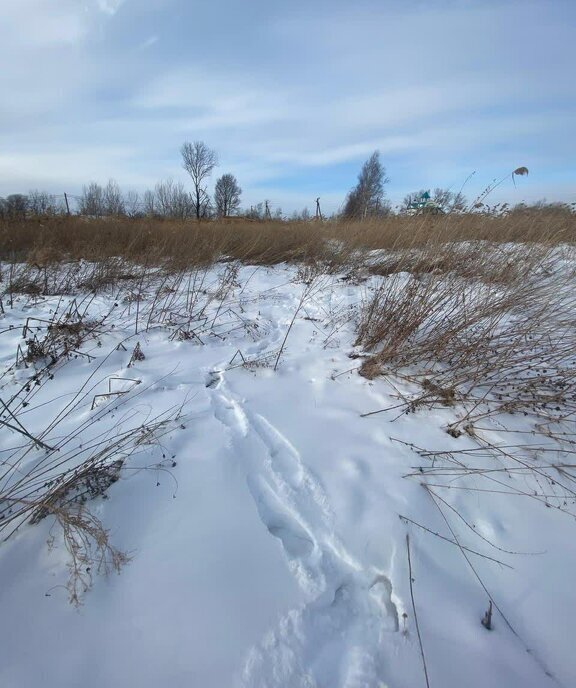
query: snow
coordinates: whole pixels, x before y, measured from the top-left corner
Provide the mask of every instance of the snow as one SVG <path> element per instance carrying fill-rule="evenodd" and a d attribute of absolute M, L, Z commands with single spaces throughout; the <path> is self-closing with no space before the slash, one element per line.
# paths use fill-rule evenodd
<path fill-rule="evenodd" d="M 80 355 L 59 363 L 18 416 L 28 431 L 51 446 L 73 434 L 79 461 L 96 437 L 114 438 L 163 416 L 162 437 L 121 449 L 126 459 L 119 481 L 87 505 L 110 531 L 112 543 L 133 557 L 119 574 L 96 576 L 78 608 L 67 602 L 68 556 L 52 517 L 22 527 L 0 547 L 0 684 L 1 688 L 153 686 L 340 687 L 412 688 L 425 685 L 410 593 L 406 536 L 410 537 L 415 601 L 431 686 L 454 688 L 576 686 L 573 632 L 576 613 L 574 526 L 572 518 L 529 498 L 435 488 L 486 539 L 512 554 L 497 550 L 453 518 L 451 523 L 463 544 L 508 566 L 469 553 L 476 571 L 513 628 L 495 611 L 492 632 L 480 625 L 489 599 L 458 547 L 399 517 L 403 516 L 451 539 L 444 517 L 419 479 L 404 477 L 423 461 L 409 444 L 435 451 L 476 446 L 472 437 L 453 438 L 444 431 L 457 409 L 445 408 L 403 415 L 384 413 L 363 418 L 362 414 L 393 405 L 400 380 L 363 378 L 355 371 L 360 362 L 349 357 L 354 348 L 354 312 L 377 278 L 358 283 L 333 275 L 320 277 L 311 290 L 295 266 L 240 266 L 230 289 L 218 291 L 218 278 L 231 268 L 217 264 L 203 278 L 205 329 L 198 339 L 177 339 L 189 276 L 177 283 L 167 316 L 150 290 L 140 307 L 136 334 L 136 308 L 115 291 L 86 298 L 83 307 L 95 321 L 110 313 L 95 337 L 84 342 Z M 49 320 L 71 306 L 74 296 L 21 297 L 0 318 L 1 399 L 6 400 L 25 384 L 35 368 L 13 365 L 24 322 L 31 317 Z M 3 427 L 0 436 L 1 457 L 22 442 L 22 436 Z M 127 367 L 137 341 L 146 357 Z M 274 362 L 294 315 L 298 311 L 275 371 Z M 22 459 L 19 470 L 42 454 L 39 448 Z M 100 397 L 92 409 L 94 396 L 111 390 L 127 394 Z"/>

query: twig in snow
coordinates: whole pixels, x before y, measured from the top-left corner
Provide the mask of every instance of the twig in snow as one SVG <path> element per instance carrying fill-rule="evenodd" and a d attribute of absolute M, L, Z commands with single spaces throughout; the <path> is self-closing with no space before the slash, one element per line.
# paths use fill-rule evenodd
<path fill-rule="evenodd" d="M 458 539 L 456 534 L 447 517 L 436 500 L 436 495 L 429 490 L 425 484 L 424 486 L 438 510 L 459 547 L 462 554 L 472 572 L 491 602 L 493 606 L 500 614 L 506 625 L 512 633 L 524 646 L 527 653 L 531 655 L 545 675 L 552 680 L 558 685 L 560 685 L 556 678 L 548 669 L 544 663 L 527 644 L 512 625 L 492 596 L 479 574 L 467 555 Z"/>
<path fill-rule="evenodd" d="M 314 281 L 307 284 L 305 289 L 303 291 L 297 306 L 286 333 L 283 340 L 276 359 L 273 370 L 276 371 L 288 337 L 296 319 L 305 302 L 306 299 L 309 295 L 313 285 Z"/>
<path fill-rule="evenodd" d="M 481 621 L 482 625 L 488 630 L 492 630 L 492 609 L 493 605 L 491 600 L 490 599 L 488 609 L 485 614 Z"/>
<path fill-rule="evenodd" d="M 407 517 L 401 514 L 398 514 L 399 518 L 406 523 L 410 523 L 439 538 L 454 545 L 461 547 L 471 553 L 510 569 L 515 568 L 500 560 L 481 553 L 462 545 L 451 539 Z"/>
<path fill-rule="evenodd" d="M 413 611 L 415 623 L 419 644 L 426 684 L 427 688 L 430 688 L 428 673 L 422 641 L 417 615 L 413 591 L 413 584 L 411 558 L 409 534 L 406 534 L 406 541 L 409 571 L 409 578 L 410 592 Z"/>

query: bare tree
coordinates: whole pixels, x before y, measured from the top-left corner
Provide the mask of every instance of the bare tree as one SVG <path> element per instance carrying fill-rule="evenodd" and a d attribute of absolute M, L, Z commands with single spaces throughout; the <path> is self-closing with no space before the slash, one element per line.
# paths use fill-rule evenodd
<path fill-rule="evenodd" d="M 291 218 L 293 221 L 308 221 L 312 218 L 309 210 L 306 206 L 302 211 L 293 211 Z"/>
<path fill-rule="evenodd" d="M 158 182 L 155 187 L 154 192 L 154 204 L 155 212 L 161 216 L 166 217 L 170 217 L 173 209 L 173 189 L 174 183 L 172 179 Z"/>
<path fill-rule="evenodd" d="M 264 219 L 272 219 L 272 217 L 270 209 L 270 203 L 269 199 L 265 199 L 264 204 Z"/>
<path fill-rule="evenodd" d="M 379 152 L 375 151 L 364 164 L 358 178 L 357 184 L 349 193 L 343 211 L 344 218 L 359 219 L 387 214 L 390 210 L 390 206 L 384 195 L 384 186 L 389 180 L 386 175 L 386 171 L 379 159 Z"/>
<path fill-rule="evenodd" d="M 118 184 L 115 180 L 110 179 L 103 191 L 104 211 L 106 215 L 115 216 L 120 216 L 125 214 L 125 209 L 123 196 Z"/>
<path fill-rule="evenodd" d="M 460 211 L 465 209 L 467 205 L 467 201 L 464 195 L 460 192 L 453 192 L 447 189 L 435 188 L 434 190 L 433 199 L 434 203 L 445 212 L 456 211 Z"/>
<path fill-rule="evenodd" d="M 259 220 L 264 218 L 264 204 L 261 202 L 252 207 L 251 205 L 250 209 L 245 212 L 245 216 L 250 219 L 257 219 Z"/>
<path fill-rule="evenodd" d="M 152 217 L 158 214 L 156 204 L 156 199 L 155 192 L 151 190 L 146 190 L 143 195 L 143 202 L 142 200 L 143 210 L 144 214 Z"/>
<path fill-rule="evenodd" d="M 30 190 L 28 194 L 28 210 L 31 216 L 45 216 L 50 214 L 50 207 L 51 205 L 49 195 L 45 192 L 37 190 Z"/>
<path fill-rule="evenodd" d="M 28 212 L 34 216 L 46 216 L 62 214 L 65 212 L 65 207 L 62 201 L 55 196 L 43 191 L 35 190 L 31 190 L 28 194 Z"/>
<path fill-rule="evenodd" d="M 81 198 L 80 199 L 80 214 L 98 217 L 105 215 L 104 193 L 103 189 L 97 182 L 91 182 L 88 186 L 84 186 Z"/>
<path fill-rule="evenodd" d="M 226 217 L 237 212 L 240 206 L 240 197 L 242 190 L 239 186 L 234 175 L 228 173 L 221 176 L 216 183 L 214 197 L 217 216 Z"/>
<path fill-rule="evenodd" d="M 164 217 L 181 219 L 185 219 L 192 216 L 195 212 L 195 208 L 193 200 L 190 194 L 186 192 L 184 185 L 180 182 L 175 182 L 171 179 L 160 182 L 156 185 L 153 197 L 146 196 L 146 204 L 153 214 L 157 214 Z"/>
<path fill-rule="evenodd" d="M 204 185 L 206 180 L 210 175 L 212 171 L 217 164 L 217 158 L 216 153 L 212 150 L 203 142 L 199 141 L 193 143 L 185 142 L 181 148 L 184 169 L 190 174 L 194 186 L 193 193 L 193 202 L 197 220 L 206 214 L 208 206 L 207 200 L 209 200 L 208 194 Z"/>
<path fill-rule="evenodd" d="M 4 216 L 10 219 L 25 219 L 28 209 L 28 199 L 26 195 L 20 194 L 11 194 L 4 199 L 3 206 L 3 212 Z"/>
<path fill-rule="evenodd" d="M 125 194 L 124 199 L 124 208 L 127 215 L 132 218 L 138 217 L 141 213 L 141 205 L 139 195 L 137 191 L 131 190 Z"/>
<path fill-rule="evenodd" d="M 210 218 L 214 216 L 214 207 L 211 200 L 210 196 L 204 188 L 201 193 L 200 208 L 200 218 Z"/>

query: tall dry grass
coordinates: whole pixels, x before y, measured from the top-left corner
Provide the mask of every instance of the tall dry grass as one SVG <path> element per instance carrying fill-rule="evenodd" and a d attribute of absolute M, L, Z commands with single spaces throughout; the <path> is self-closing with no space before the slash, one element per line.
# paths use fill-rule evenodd
<path fill-rule="evenodd" d="M 418 401 L 419 406 L 457 399 L 473 404 L 475 417 L 480 406 L 491 400 L 493 408 L 499 412 L 519 411 L 548 419 L 553 407 L 560 406 L 554 417 L 573 414 L 576 389 L 576 300 L 574 296 L 574 250 L 567 247 L 553 247 L 541 244 L 493 245 L 452 244 L 408 251 L 376 266 L 384 277 L 364 303 L 358 321 L 357 345 L 370 354 L 365 360 L 361 370 L 369 378 L 383 371 L 402 371 L 423 386 L 424 394 Z"/>
<path fill-rule="evenodd" d="M 405 250 L 379 266 L 382 277 L 361 307 L 357 325 L 357 345 L 363 358 L 360 373 L 371 379 L 385 374 L 398 391 L 396 403 L 364 415 L 392 412 L 393 416 L 451 408 L 445 429 L 454 439 L 466 435 L 477 445 L 431 452 L 425 448 L 413 447 L 418 454 L 432 461 L 431 466 L 418 467 L 417 478 L 431 477 L 424 485 L 435 488 L 500 491 L 504 485 L 509 494 L 526 496 L 574 517 L 576 513 L 576 477 L 574 473 L 576 401 L 576 302 L 574 287 L 576 276 L 576 253 L 573 247 L 539 244 L 449 244 Z M 456 478 L 485 477 L 490 484 L 479 488 L 473 481 L 450 482 Z M 523 477 L 519 483 L 500 482 L 494 471 L 505 476 Z"/>
<path fill-rule="evenodd" d="M 29 261 L 39 264 L 67 258 L 99 261 L 111 257 L 121 257 L 135 262 L 171 263 L 180 268 L 212 263 L 219 258 L 225 257 L 255 264 L 319 260 L 343 263 L 355 249 L 402 249 L 465 241 L 571 243 L 576 241 L 576 214 L 563 209 L 530 209 L 508 213 L 480 212 L 439 216 L 392 216 L 364 222 L 335 221 L 325 222 L 297 222 L 236 220 L 232 222 L 226 220 L 205 222 L 117 218 L 56 217 L 15 221 L 4 220 L 0 224 L 0 259 L 12 261 Z"/>

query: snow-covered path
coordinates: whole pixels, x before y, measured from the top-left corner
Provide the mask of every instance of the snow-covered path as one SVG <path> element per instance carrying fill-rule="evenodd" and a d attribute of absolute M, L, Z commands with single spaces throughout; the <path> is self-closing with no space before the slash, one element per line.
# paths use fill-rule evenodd
<path fill-rule="evenodd" d="M 132 413 L 148 419 L 183 403 L 185 416 L 158 443 L 145 446 L 127 461 L 120 480 L 89 506 L 110 530 L 114 544 L 133 555 L 119 575 L 96 577 L 79 610 L 66 602 L 66 554 L 57 537 L 50 551 L 44 544 L 50 534 L 49 518 L 26 528 L 0 547 L 0 684 L 1 688 L 139 686 L 276 688 L 413 687 L 425 685 L 411 602 L 405 537 L 411 534 L 414 590 L 431 685 L 454 688 L 571 686 L 576 682 L 576 666 L 571 653 L 576 594 L 570 577 L 576 566 L 571 519 L 533 502 L 492 495 L 442 493 L 483 535 L 501 548 L 544 555 L 508 555 L 473 537 L 465 544 L 514 568 L 473 556 L 476 569 L 518 633 L 514 635 L 497 615 L 492 633 L 479 624 L 488 600 L 456 546 L 398 518 L 404 516 L 450 538 L 438 509 L 418 481 L 402 477 L 421 461 L 405 442 L 432 449 L 461 448 L 472 439 L 450 437 L 443 428 L 456 411 L 448 409 L 393 418 L 393 413 L 364 418 L 360 414 L 393 404 L 395 390 L 387 379 L 368 381 L 354 371 L 352 310 L 368 287 L 331 277 L 306 301 L 294 323 L 276 372 L 272 363 L 306 287 L 291 267 L 240 268 L 237 285 L 218 312 L 223 329 L 199 342 L 171 337 L 174 328 L 164 322 L 134 336 L 134 311 L 116 317 L 115 328 L 101 335 L 101 345 L 86 348 L 96 359 L 70 359 L 38 393 L 21 419 L 29 430 L 38 433 L 101 362 L 91 394 L 57 430 L 59 436 L 107 409 L 99 424 L 87 425 L 87 436 L 104 425 L 112 434 L 131 422 Z M 45 318 L 61 299 L 57 295 L 32 304 L 23 298 L 1 319 L 0 358 L 6 367 L 12 363 L 19 336 L 16 330 L 30 314 Z M 93 394 L 106 392 L 113 377 L 140 381 L 128 394 L 90 409 Z M 20 367 L 3 378 L 2 398 L 9 396 L 27 373 Z M 127 367 L 135 342 L 139 341 L 146 358 Z M 90 308 L 103 313 L 110 309 L 109 299 L 99 295 Z M 13 446 L 15 437 L 3 430 L 0 450 Z M 249 324 L 238 328 L 228 309 Z"/>
<path fill-rule="evenodd" d="M 387 576 L 365 568 L 351 556 L 334 532 L 334 516 L 328 499 L 319 481 L 304 465 L 300 455 L 288 439 L 261 415 L 245 409 L 218 373 L 220 379 L 212 386 L 215 416 L 230 430 L 236 456 L 247 463 L 247 484 L 263 524 L 271 534 L 280 540 L 291 570 L 303 591 L 312 599 L 302 607 L 292 610 L 280 619 L 277 629 L 270 631 L 261 646 L 251 652 L 243 674 L 246 685 L 293 686 L 315 685 L 315 674 L 328 685 L 360 686 L 376 685 L 382 670 L 378 665 L 378 649 L 383 631 L 397 632 L 399 628 L 398 611 L 392 599 L 392 586 Z"/>

